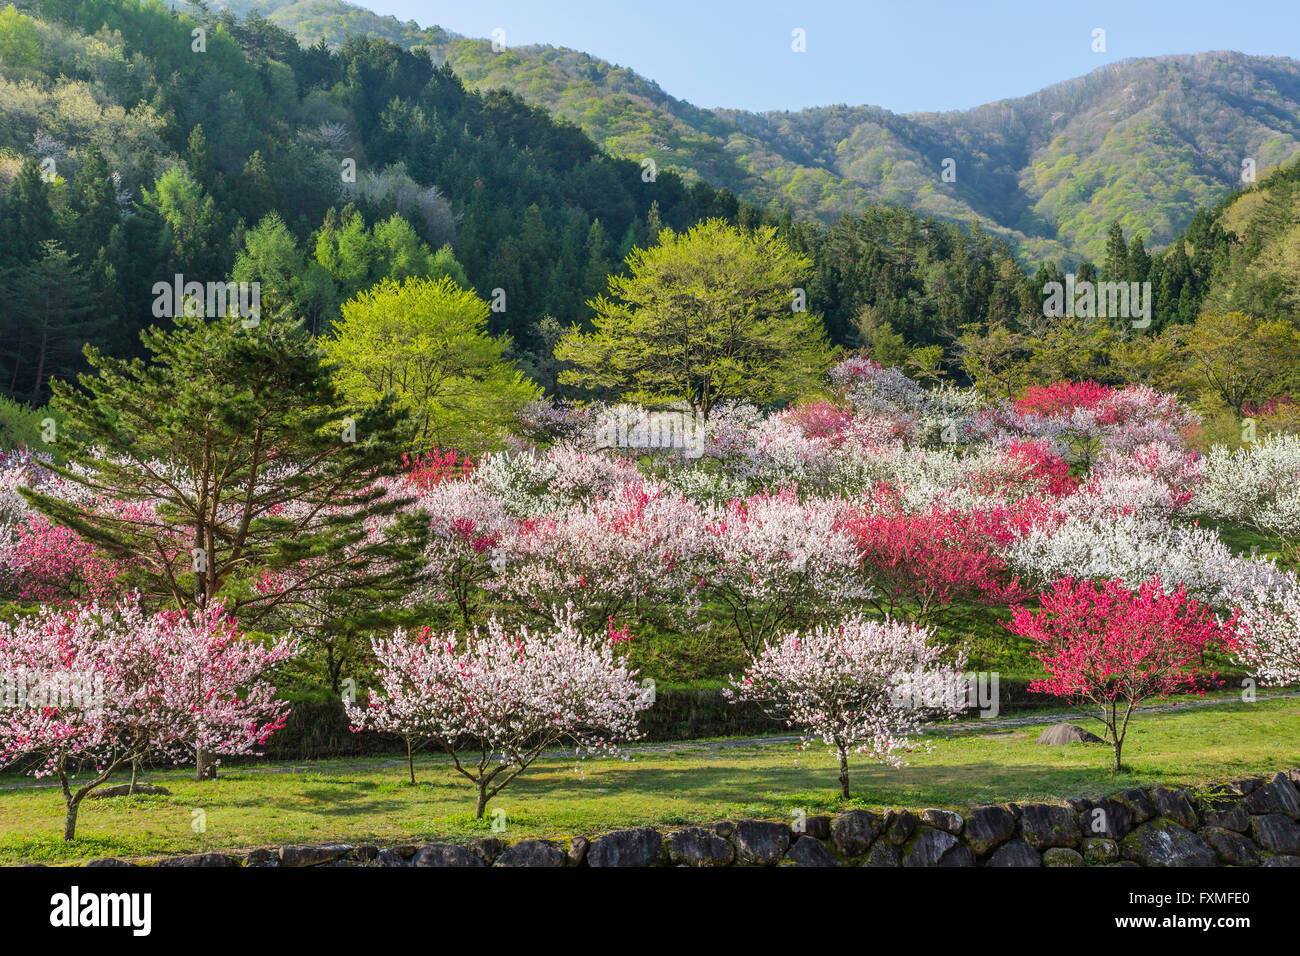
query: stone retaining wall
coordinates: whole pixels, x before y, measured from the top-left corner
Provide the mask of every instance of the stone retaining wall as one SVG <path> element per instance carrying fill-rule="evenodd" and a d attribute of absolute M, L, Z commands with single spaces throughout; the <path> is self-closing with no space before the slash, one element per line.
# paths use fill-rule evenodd
<path fill-rule="evenodd" d="M 808 816 L 797 833 L 785 822 L 742 820 L 661 832 L 649 827 L 616 831 L 592 838 L 576 837 L 566 846 L 544 839 L 480 839 L 467 844 L 434 844 L 385 848 L 340 844 L 262 848 L 246 854 L 213 853 L 164 859 L 155 865 L 276 867 L 331 866 L 597 866 L 601 867 L 774 865 L 919 867 L 948 866 L 1034 867 L 1043 866 L 1300 866 L 1300 768 L 1268 777 L 1246 777 L 1206 789 L 1131 789 L 1097 801 L 1074 799 L 1061 804 L 1042 803 L 993 805 L 964 809 L 891 810 L 883 813 L 855 810 L 834 816 Z M 94 860 L 87 866 L 131 866 L 121 860 Z"/>

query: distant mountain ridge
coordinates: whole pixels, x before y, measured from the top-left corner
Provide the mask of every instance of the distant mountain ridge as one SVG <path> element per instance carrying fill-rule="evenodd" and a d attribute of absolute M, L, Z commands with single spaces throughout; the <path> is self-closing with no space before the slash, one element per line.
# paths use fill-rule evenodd
<path fill-rule="evenodd" d="M 425 47 L 436 64 L 447 63 L 468 86 L 508 89 L 580 127 L 609 152 L 670 167 L 763 205 L 790 206 L 796 215 L 830 221 L 872 203 L 896 202 L 917 211 L 959 221 L 978 218 L 986 229 L 1010 239 L 1026 258 L 1102 256 L 1109 222 L 1116 219 L 1155 248 L 1169 243 L 1199 207 L 1212 205 L 1242 184 L 1242 163 L 1252 159 L 1257 176 L 1300 155 L 1300 61 L 1217 52 L 1125 60 L 1034 93 L 963 111 L 897 114 L 876 106 L 833 106 L 765 113 L 695 107 L 633 71 L 568 48 L 526 46 L 493 53 L 490 43 L 378 15 L 337 0 L 262 1 L 218 0 L 212 6 L 246 16 L 255 7 L 305 42 L 339 43 L 352 33 L 382 36 L 408 48 Z M 956 181 L 940 178 L 947 159 Z"/>

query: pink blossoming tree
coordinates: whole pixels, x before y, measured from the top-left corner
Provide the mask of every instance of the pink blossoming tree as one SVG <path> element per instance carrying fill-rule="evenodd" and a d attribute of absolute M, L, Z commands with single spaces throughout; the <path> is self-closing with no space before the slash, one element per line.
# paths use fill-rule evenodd
<path fill-rule="evenodd" d="M 1234 649 L 1239 660 L 1266 682 L 1281 685 L 1300 683 L 1300 580 L 1291 572 L 1281 586 L 1258 587 L 1241 600 L 1241 625 L 1239 639 Z"/>
<path fill-rule="evenodd" d="M 960 671 L 965 662 L 959 657 L 953 664 L 941 664 L 942 649 L 930 645 L 931 631 L 896 621 L 871 621 L 856 615 L 837 625 L 819 626 L 805 633 L 792 632 L 765 644 L 741 677 L 725 692 L 732 700 L 757 702 L 768 714 L 798 728 L 805 743 L 819 737 L 838 759 L 842 798 L 850 797 L 848 757 L 851 751 L 895 767 L 904 765 L 902 754 L 915 748 L 909 735 L 921 728 L 928 717 L 960 714 L 967 696 Z"/>
<path fill-rule="evenodd" d="M 263 682 L 264 669 L 293 652 L 287 640 L 268 650 L 240 640 L 218 608 L 197 618 L 175 613 L 145 615 L 131 598 L 111 605 L 88 604 L 67 609 L 46 608 L 40 617 L 0 623 L 0 673 L 15 691 L 0 712 L 0 764 L 35 755 L 41 759 L 35 776 L 58 775 L 65 803 L 65 840 L 73 840 L 80 803 L 121 768 L 148 757 L 181 762 L 198 746 L 226 755 L 248 753 L 282 725 L 288 705 L 273 698 L 274 688 Z M 91 778 L 74 789 L 74 780 L 81 765 L 91 766 Z"/>
<path fill-rule="evenodd" d="M 571 608 L 558 614 L 548 631 L 507 630 L 493 618 L 485 635 L 475 632 L 460 643 L 455 634 L 412 636 L 399 628 L 392 637 L 372 639 L 381 691 L 371 693 L 365 705 L 348 703 L 347 711 L 354 730 L 377 730 L 430 741 L 450 755 L 457 771 L 477 787 L 476 818 L 483 818 L 488 802 L 546 751 L 566 740 L 584 753 L 617 753 L 617 741 L 638 738 L 637 713 L 651 704 L 634 671 L 615 653 L 614 640 L 587 638 L 578 632 Z"/>

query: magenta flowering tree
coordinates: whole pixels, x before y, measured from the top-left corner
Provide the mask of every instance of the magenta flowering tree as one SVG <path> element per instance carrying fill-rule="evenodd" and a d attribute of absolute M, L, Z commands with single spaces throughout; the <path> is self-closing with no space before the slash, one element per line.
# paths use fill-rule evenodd
<path fill-rule="evenodd" d="M 429 532 L 424 552 L 422 581 L 435 599 L 452 601 L 459 609 L 466 629 L 472 625 L 472 613 L 476 598 L 483 586 L 493 578 L 506 559 L 508 540 L 513 540 L 514 521 L 507 512 L 500 498 L 481 483 L 465 480 L 445 480 L 427 487 L 413 504 L 427 516 Z"/>
<path fill-rule="evenodd" d="M 460 642 L 455 634 L 412 636 L 399 628 L 392 637 L 372 639 L 381 690 L 370 694 L 366 704 L 346 704 L 353 730 L 376 730 L 432 742 L 451 756 L 456 771 L 474 784 L 477 791 L 476 818 L 483 818 L 488 802 L 533 763 L 542 752 L 565 741 L 587 754 L 617 754 L 617 742 L 638 739 L 637 714 L 651 702 L 616 650 L 617 637 L 588 638 L 579 633 L 571 607 L 557 614 L 549 630 L 506 630 L 494 617 L 485 634 L 473 633 Z"/>
<path fill-rule="evenodd" d="M 129 566 L 129 562 L 112 558 L 72 530 L 53 523 L 43 515 L 32 514 L 0 536 L 0 574 L 3 578 L 3 590 L 25 601 L 44 602 L 110 599 L 119 592 L 118 581 Z"/>
<path fill-rule="evenodd" d="M 242 641 L 218 610 L 193 619 L 176 612 L 146 615 L 134 597 L 111 604 L 87 604 L 65 609 L 45 608 L 38 617 L 0 623 L 0 675 L 6 683 L 6 706 L 0 709 L 0 762 L 7 764 L 21 758 L 39 757 L 35 776 L 58 775 L 65 803 L 65 840 L 73 840 L 80 802 L 121 768 L 148 757 L 182 763 L 196 745 L 226 754 L 247 753 L 282 724 L 287 704 L 273 699 L 274 688 L 261 681 L 264 668 L 290 654 L 293 646 L 286 641 L 269 650 Z M 82 765 L 90 765 L 90 778 L 74 788 L 74 781 Z"/>
<path fill-rule="evenodd" d="M 1165 697 L 1183 691 L 1199 691 L 1199 664 L 1206 650 L 1234 643 L 1237 615 L 1224 622 L 1215 616 L 1211 608 L 1188 597 L 1185 587 L 1167 593 L 1158 577 L 1131 591 L 1119 578 L 1095 582 L 1062 577 L 1041 598 L 1038 612 L 1015 606 L 1007 629 L 1034 642 L 1036 655 L 1049 677 L 1030 683 L 1030 691 L 1051 694 L 1093 710 L 1105 726 L 1114 754 L 1113 771 L 1121 771 L 1121 754 L 1132 713 L 1145 699 Z"/>
<path fill-rule="evenodd" d="M 873 621 L 855 615 L 836 625 L 822 625 L 804 633 L 792 632 L 766 643 L 743 674 L 725 692 L 732 700 L 756 702 L 769 714 L 798 729 L 805 744 L 819 737 L 838 760 L 842 798 L 850 798 L 848 755 L 853 752 L 896 767 L 904 765 L 902 754 L 916 747 L 911 736 L 931 717 L 961 713 L 967 696 L 961 671 L 965 661 L 959 656 L 950 664 L 941 663 L 942 649 L 930 645 L 931 630 L 891 620 Z"/>

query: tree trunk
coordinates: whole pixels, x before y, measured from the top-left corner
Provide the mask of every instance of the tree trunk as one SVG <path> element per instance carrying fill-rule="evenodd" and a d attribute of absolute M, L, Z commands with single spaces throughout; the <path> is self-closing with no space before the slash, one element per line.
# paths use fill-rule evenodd
<path fill-rule="evenodd" d="M 132 761 L 132 770 L 130 783 L 128 791 L 128 795 L 133 795 L 135 791 L 140 763 L 139 757 Z"/>
<path fill-rule="evenodd" d="M 74 799 L 67 802 L 64 839 L 65 842 L 71 842 L 74 840 L 76 824 L 79 806 L 79 800 Z"/>
<path fill-rule="evenodd" d="M 478 784 L 478 795 L 475 818 L 481 820 L 484 816 L 488 799 L 486 782 Z"/>
<path fill-rule="evenodd" d="M 195 752 L 196 758 L 196 781 L 211 780 L 216 779 L 217 775 L 217 767 L 214 761 L 210 760 L 211 755 L 206 751 L 197 747 Z"/>
<path fill-rule="evenodd" d="M 1117 774 L 1121 772 L 1121 762 L 1122 740 L 1118 734 L 1115 734 L 1113 747 L 1114 759 L 1113 771 Z"/>
<path fill-rule="evenodd" d="M 847 753 L 842 747 L 838 752 L 840 768 L 840 781 L 842 798 L 847 800 L 850 796 L 849 781 L 849 773 Z"/>
<path fill-rule="evenodd" d="M 30 401 L 33 406 L 39 407 L 40 388 L 43 382 L 48 338 L 48 324 L 42 331 L 41 345 L 38 352 L 39 360 Z"/>
<path fill-rule="evenodd" d="M 408 736 L 406 740 L 408 756 L 408 766 L 410 778 L 410 782 L 413 786 L 416 783 L 414 771 L 413 759 L 412 742 L 411 738 Z"/>

